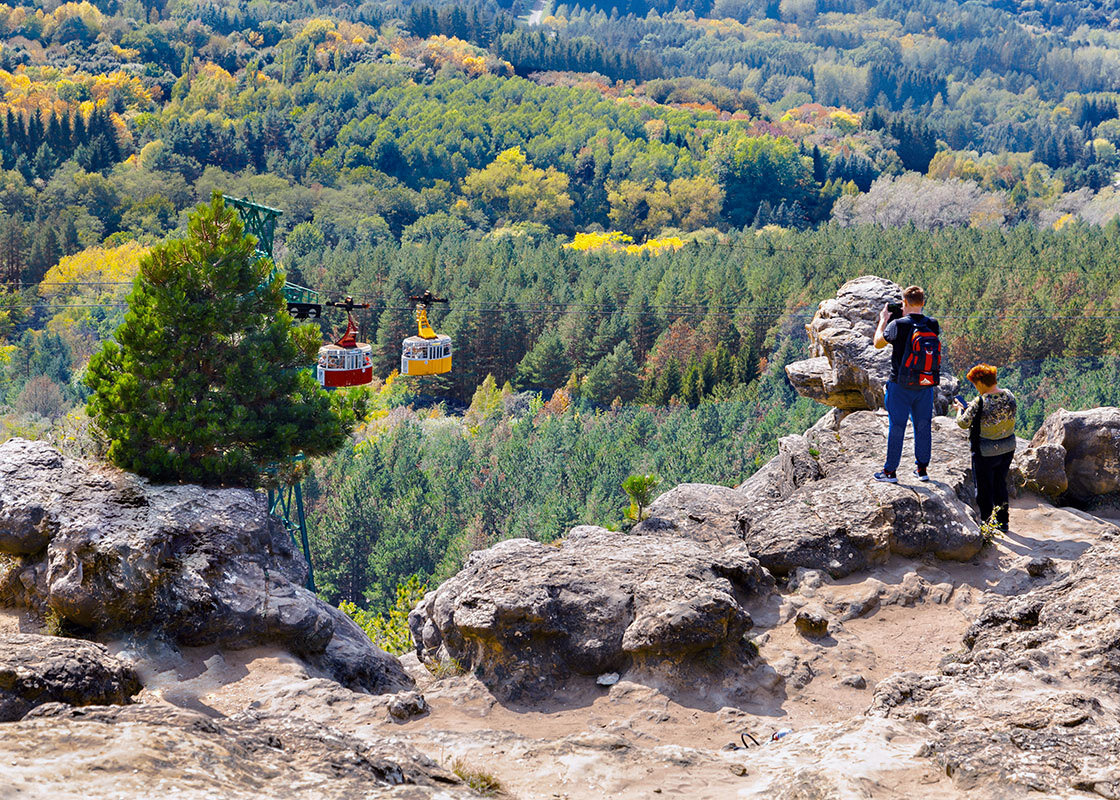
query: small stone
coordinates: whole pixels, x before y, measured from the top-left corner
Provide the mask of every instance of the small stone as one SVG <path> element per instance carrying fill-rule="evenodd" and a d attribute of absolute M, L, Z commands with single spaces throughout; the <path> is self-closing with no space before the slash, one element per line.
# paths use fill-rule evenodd
<path fill-rule="evenodd" d="M 1037 557 L 1031 559 L 1027 565 L 1027 573 L 1032 577 L 1041 577 L 1053 570 L 1053 561 L 1048 557 Z"/>
<path fill-rule="evenodd" d="M 388 714 L 394 721 L 404 722 L 429 712 L 429 707 L 425 699 L 419 692 L 412 691 L 399 693 L 393 696 L 388 705 Z"/>
<path fill-rule="evenodd" d="M 841 685 L 861 690 L 865 689 L 867 685 L 865 677 L 860 674 L 852 674 L 841 679 Z"/>
<path fill-rule="evenodd" d="M 598 676 L 596 680 L 597 685 L 604 686 L 612 686 L 618 683 L 620 679 L 620 675 L 613 671 L 612 673 L 608 673 Z"/>
<path fill-rule="evenodd" d="M 821 571 L 798 567 L 790 578 L 789 587 L 791 591 L 795 591 L 805 597 L 813 597 L 820 588 L 823 582 L 823 576 Z"/>
<path fill-rule="evenodd" d="M 820 611 L 812 609 L 802 609 L 797 614 L 795 620 L 795 625 L 798 631 L 804 636 L 814 638 L 824 637 L 828 632 L 828 619 Z"/>

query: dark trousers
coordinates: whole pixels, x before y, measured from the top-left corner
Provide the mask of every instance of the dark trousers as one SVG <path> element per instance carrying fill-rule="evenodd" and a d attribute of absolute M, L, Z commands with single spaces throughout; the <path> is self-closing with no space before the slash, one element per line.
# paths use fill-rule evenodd
<path fill-rule="evenodd" d="M 931 422 L 933 414 L 933 387 L 910 389 L 889 381 L 885 389 L 885 406 L 889 419 L 887 456 L 884 465 L 884 471 L 893 472 L 898 468 L 901 458 L 907 422 L 912 420 L 914 429 L 914 448 L 916 465 L 926 467 L 930 463 L 932 443 Z"/>
<path fill-rule="evenodd" d="M 1009 524 L 1007 477 L 1014 453 L 1008 453 L 1003 455 L 988 457 L 972 454 L 972 465 L 977 487 L 977 499 L 982 523 L 989 521 L 994 508 L 996 511 L 997 521 L 1001 528 L 1006 529 Z"/>

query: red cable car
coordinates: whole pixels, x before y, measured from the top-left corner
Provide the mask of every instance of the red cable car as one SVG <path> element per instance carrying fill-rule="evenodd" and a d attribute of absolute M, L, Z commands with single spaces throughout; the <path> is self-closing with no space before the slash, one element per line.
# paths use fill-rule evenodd
<path fill-rule="evenodd" d="M 372 349 L 370 344 L 358 342 L 356 338 L 357 330 L 351 315 L 353 308 L 368 308 L 369 304 L 355 304 L 350 296 L 343 303 L 329 302 L 325 305 L 346 309 L 348 316 L 348 324 L 345 332 L 335 343 L 322 346 L 319 350 L 317 372 L 317 379 L 321 386 L 328 389 L 352 387 L 370 384 L 373 376 L 372 359 Z"/>

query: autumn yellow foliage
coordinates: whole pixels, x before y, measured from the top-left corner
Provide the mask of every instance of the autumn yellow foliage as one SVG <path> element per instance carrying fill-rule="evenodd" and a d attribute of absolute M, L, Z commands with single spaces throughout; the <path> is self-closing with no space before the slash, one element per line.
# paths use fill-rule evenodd
<path fill-rule="evenodd" d="M 858 130 L 861 124 L 861 119 L 860 115 L 844 109 L 838 109 L 829 113 L 829 118 L 837 128 L 843 132 L 848 133 Z"/>
<path fill-rule="evenodd" d="M 126 294 L 131 282 L 139 270 L 140 259 L 147 253 L 148 249 L 133 241 L 114 247 L 92 247 L 75 254 L 61 258 L 59 262 L 48 270 L 39 288 L 39 295 L 47 299 L 68 298 L 76 295 L 101 294 Z"/>
<path fill-rule="evenodd" d="M 1052 224 L 1052 228 L 1056 231 L 1059 231 L 1075 221 L 1075 217 L 1070 213 L 1065 213 Z"/>
<path fill-rule="evenodd" d="M 413 38 L 397 38 L 392 45 L 392 54 L 397 57 L 409 58 L 419 61 L 430 70 L 437 70 L 445 65 L 459 68 L 469 75 L 476 76 L 491 74 L 506 76 L 513 75 L 513 67 L 508 61 L 498 58 L 486 51 L 458 38 L 441 35 L 435 35 L 425 40 Z"/>
<path fill-rule="evenodd" d="M 0 69 L 0 113 L 11 109 L 24 114 L 73 113 L 77 112 L 87 119 L 95 107 L 104 107 L 111 94 L 122 99 L 127 105 L 142 109 L 149 107 L 153 100 L 151 92 L 145 88 L 138 78 L 123 71 L 118 71 L 102 75 L 92 75 L 72 68 L 38 67 L 21 66 L 10 72 Z M 113 112 L 112 117 L 121 142 L 130 141 L 131 137 L 120 117 Z"/>
<path fill-rule="evenodd" d="M 565 245 L 566 248 L 582 251 L 592 251 L 606 248 L 611 249 L 619 249 L 633 242 L 633 238 L 618 231 L 612 232 L 602 232 L 576 233 L 573 241 Z"/>
<path fill-rule="evenodd" d="M 652 254 L 657 254 L 669 250 L 676 250 L 684 245 L 683 240 L 675 236 L 657 238 L 648 240 L 641 244 L 633 244 L 626 247 L 625 250 L 628 254 L 639 254 L 643 252 L 648 252 Z"/>
<path fill-rule="evenodd" d="M 139 270 L 140 261 L 149 249 L 135 242 L 129 242 L 116 247 L 92 247 L 62 259 L 48 270 L 38 289 L 40 296 L 61 307 L 48 322 L 47 328 L 67 341 L 76 360 L 83 363 L 99 345 L 100 336 L 89 315 L 102 304 L 120 303 L 130 290 L 132 281 Z"/>
<path fill-rule="evenodd" d="M 582 251 L 593 251 L 605 249 L 636 255 L 645 252 L 656 254 L 682 247 L 685 243 L 680 237 L 674 236 L 650 239 L 640 244 L 635 243 L 632 237 L 618 231 L 599 233 L 595 232 L 585 233 L 577 233 L 572 242 L 563 246 L 567 248 Z"/>

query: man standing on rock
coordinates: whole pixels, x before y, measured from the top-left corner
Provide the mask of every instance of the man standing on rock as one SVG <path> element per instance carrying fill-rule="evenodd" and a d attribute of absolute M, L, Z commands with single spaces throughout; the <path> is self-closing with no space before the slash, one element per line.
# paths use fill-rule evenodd
<path fill-rule="evenodd" d="M 883 305 L 873 342 L 877 350 L 892 344 L 891 373 L 886 389 L 885 405 L 889 420 L 887 456 L 882 470 L 874 475 L 876 481 L 898 483 L 896 472 L 901 458 L 903 443 L 908 419 L 912 419 L 914 427 L 915 475 L 920 481 L 929 481 L 927 469 L 931 456 L 932 439 L 931 428 L 934 393 L 940 381 L 940 356 L 939 325 L 937 320 L 924 315 L 925 292 L 919 286 L 910 286 L 904 290 L 900 317 L 892 320 L 890 304 Z"/>

